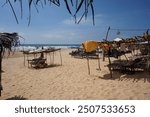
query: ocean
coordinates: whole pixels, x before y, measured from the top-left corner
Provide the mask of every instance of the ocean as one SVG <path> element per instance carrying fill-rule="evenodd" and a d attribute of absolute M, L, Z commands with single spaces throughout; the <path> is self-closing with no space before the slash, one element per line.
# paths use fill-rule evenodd
<path fill-rule="evenodd" d="M 22 51 L 23 50 L 28 50 L 41 49 L 43 46 L 44 49 L 51 48 L 77 48 L 81 46 L 81 44 L 22 44 L 14 49 Z"/>

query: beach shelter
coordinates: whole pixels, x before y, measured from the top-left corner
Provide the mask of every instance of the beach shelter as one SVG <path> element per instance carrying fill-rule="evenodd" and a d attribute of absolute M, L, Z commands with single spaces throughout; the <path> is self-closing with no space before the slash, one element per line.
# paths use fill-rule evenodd
<path fill-rule="evenodd" d="M 15 33 L 1 33 L 0 31 L 0 97 L 1 95 L 1 91 L 3 90 L 2 83 L 2 59 L 6 49 L 9 51 L 13 50 L 11 48 L 19 45 L 20 43 L 19 39 L 20 35 L 19 37 L 18 33 L 14 32 Z"/>

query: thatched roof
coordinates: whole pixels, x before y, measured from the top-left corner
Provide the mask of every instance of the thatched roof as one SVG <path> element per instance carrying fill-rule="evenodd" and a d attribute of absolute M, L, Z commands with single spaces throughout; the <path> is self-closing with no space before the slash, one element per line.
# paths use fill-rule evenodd
<path fill-rule="evenodd" d="M 0 51 L 4 51 L 2 50 L 7 49 L 11 51 L 11 48 L 16 46 L 20 44 L 19 37 L 18 33 L 14 32 L 12 33 L 0 33 L 0 42 L 1 50 Z"/>
<path fill-rule="evenodd" d="M 15 33 L 0 33 L 0 97 L 1 95 L 1 90 L 3 90 L 2 85 L 1 79 L 2 75 L 1 77 L 2 65 L 2 53 L 4 53 L 6 48 L 7 49 L 10 51 L 11 51 L 11 48 L 16 46 L 20 44 L 19 40 L 19 36 L 18 33 L 14 32 Z"/>

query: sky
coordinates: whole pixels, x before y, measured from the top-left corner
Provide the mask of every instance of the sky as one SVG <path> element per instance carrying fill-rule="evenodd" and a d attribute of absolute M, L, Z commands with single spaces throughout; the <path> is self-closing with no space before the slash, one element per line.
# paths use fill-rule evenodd
<path fill-rule="evenodd" d="M 31 22 L 28 27 L 29 15 L 28 5 L 25 3 L 29 0 L 24 0 L 23 13 L 23 17 L 21 18 L 20 6 L 18 2 L 14 4 L 13 1 L 15 0 L 11 0 L 15 11 L 19 21 L 18 25 L 16 21 L 12 11 L 9 4 L 3 5 L 6 0 L 0 0 L 0 32 L 18 32 L 18 34 L 25 38 L 25 40 L 21 39 L 21 43 L 26 44 L 80 44 L 87 40 L 92 40 L 101 41 L 106 38 L 106 33 L 110 25 L 110 32 L 109 30 L 108 41 L 118 37 L 121 38 L 128 38 L 136 36 L 141 35 L 150 27 L 150 10 L 149 3 L 150 5 L 150 0 L 94 0 L 95 21 L 95 25 L 93 25 L 92 18 L 91 9 L 89 9 L 88 19 L 83 18 L 80 24 L 75 24 L 74 20 L 67 10 L 63 0 L 61 0 L 61 6 L 59 7 L 52 5 L 47 4 L 46 6 L 42 7 L 39 4 L 38 9 L 38 13 L 34 6 L 32 6 L 31 13 Z M 81 13 L 78 13 L 77 19 L 79 18 Z M 120 33 L 120 35 L 117 35 L 118 30 Z"/>

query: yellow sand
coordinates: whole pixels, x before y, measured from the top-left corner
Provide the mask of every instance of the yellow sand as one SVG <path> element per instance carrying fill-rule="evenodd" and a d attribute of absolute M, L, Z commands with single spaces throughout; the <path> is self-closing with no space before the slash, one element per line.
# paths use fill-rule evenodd
<path fill-rule="evenodd" d="M 3 88 L 2 95 L 0 99 L 10 99 L 16 96 L 21 97 L 28 99 L 56 99 L 63 99 L 68 100 L 73 99 L 85 99 L 85 100 L 105 99 L 150 99 L 150 82 L 146 80 L 150 77 L 147 72 L 139 72 L 134 75 L 130 75 L 122 74 L 118 72 L 113 72 L 113 78 L 115 79 L 110 79 L 109 69 L 104 66 L 108 64 L 107 58 L 104 62 L 101 59 L 101 71 L 97 70 L 98 68 L 97 60 L 90 60 L 91 74 L 92 75 L 88 75 L 87 63 L 87 59 L 79 59 L 71 57 L 68 53 L 72 51 L 71 49 L 63 49 L 62 51 L 63 65 L 61 66 L 57 65 L 52 67 L 41 69 L 34 69 L 28 68 L 27 63 L 24 67 L 23 60 L 23 54 L 15 53 L 15 55 L 3 59 L 3 67 L 2 80 Z M 55 65 L 60 63 L 59 53 L 55 53 Z M 48 57 L 48 63 L 49 61 L 49 55 Z"/>

